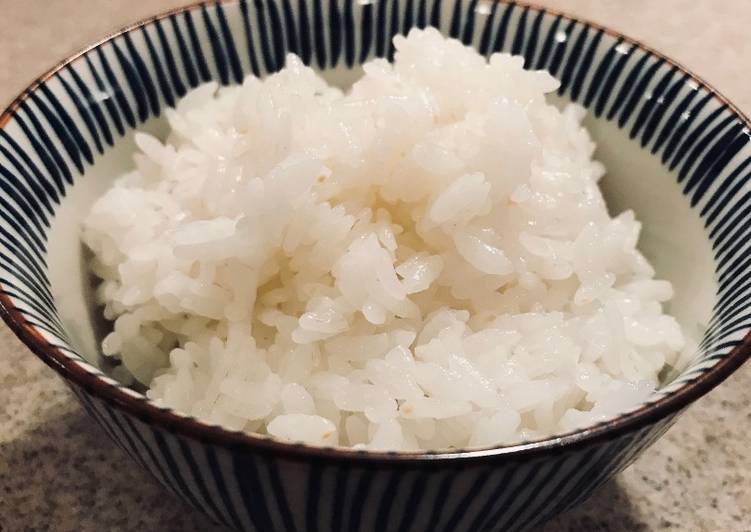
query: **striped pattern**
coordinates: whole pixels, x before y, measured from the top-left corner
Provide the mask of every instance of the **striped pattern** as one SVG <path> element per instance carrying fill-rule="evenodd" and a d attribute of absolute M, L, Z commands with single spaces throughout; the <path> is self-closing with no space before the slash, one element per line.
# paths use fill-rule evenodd
<path fill-rule="evenodd" d="M 506 461 L 501 464 L 455 470 L 448 468 L 409 469 L 381 467 L 377 468 L 296 463 L 273 457 L 233 454 L 221 449 L 199 444 L 130 418 L 74 386 L 74 391 L 90 415 L 95 418 L 118 446 L 173 493 L 216 520 L 239 530 L 269 530 L 338 532 L 364 530 L 385 531 L 500 531 L 529 529 L 576 505 L 610 477 L 630 464 L 640 452 L 663 434 L 672 423 L 670 418 L 615 440 L 576 452 L 564 452 L 530 461 Z"/>
<path fill-rule="evenodd" d="M 585 106 L 597 117 L 614 123 L 671 171 L 686 200 L 702 220 L 714 251 L 719 289 L 711 322 L 692 366 L 651 400 L 661 399 L 705 374 L 730 354 L 751 327 L 751 217 L 751 151 L 747 124 L 709 90 L 662 58 L 597 28 L 521 5 L 478 0 L 384 0 L 369 2 L 342 0 L 240 0 L 234 3 L 204 4 L 139 25 L 86 52 L 37 83 L 15 103 L 0 130 L 0 286 L 25 328 L 113 387 L 121 386 L 84 361 L 75 351 L 58 316 L 47 275 L 47 240 L 51 222 L 71 186 L 127 131 L 160 114 L 193 87 L 208 80 L 237 84 L 248 74 L 263 76 L 282 67 L 285 53 L 293 52 L 318 69 L 351 68 L 375 56 L 393 58 L 392 36 L 416 27 L 434 26 L 486 54 L 502 51 L 523 55 L 529 68 L 547 69 L 561 80 L 559 94 Z M 74 387 L 77 396 L 110 437 L 128 454 L 171 491 L 216 520 L 242 530 L 519 530 L 528 528 L 578 503 L 667 429 L 673 417 L 606 442 L 529 461 L 499 460 L 491 467 L 370 468 L 339 463 L 300 463 L 215 448 L 157 429 Z"/>

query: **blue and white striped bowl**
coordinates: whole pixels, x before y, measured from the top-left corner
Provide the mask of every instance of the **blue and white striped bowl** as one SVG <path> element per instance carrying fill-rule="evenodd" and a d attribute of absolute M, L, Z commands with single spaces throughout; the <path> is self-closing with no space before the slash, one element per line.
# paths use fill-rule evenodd
<path fill-rule="evenodd" d="M 748 120 L 710 87 L 667 58 L 609 30 L 530 6 L 484 0 L 243 0 L 190 6 L 132 26 L 68 59 L 38 79 L 0 117 L 0 304 L 4 320 L 35 353 L 61 374 L 87 410 L 117 444 L 170 491 L 219 522 L 241 530 L 373 531 L 484 531 L 528 529 L 579 503 L 665 432 L 685 407 L 719 383 L 748 358 L 751 351 L 751 150 Z M 692 361 L 673 381 L 633 411 L 586 430 L 504 448 L 417 454 L 374 453 L 286 444 L 225 430 L 157 406 L 103 374 L 96 341 L 98 328 L 78 237 L 81 218 L 92 201 L 129 165 L 134 127 L 163 132 L 162 111 L 190 88 L 210 79 L 237 84 L 248 72 L 262 76 L 281 67 L 285 52 L 293 51 L 336 83 L 345 84 L 359 76 L 358 65 L 375 56 L 391 56 L 391 35 L 430 24 L 487 54 L 501 50 L 524 55 L 529 68 L 548 69 L 562 81 L 558 97 L 580 103 L 590 111 L 588 125 L 599 145 L 598 158 L 610 169 L 604 187 L 612 208 L 633 207 L 645 226 L 641 246 L 663 276 L 673 281 L 677 294 L 671 312 L 703 339 Z"/>

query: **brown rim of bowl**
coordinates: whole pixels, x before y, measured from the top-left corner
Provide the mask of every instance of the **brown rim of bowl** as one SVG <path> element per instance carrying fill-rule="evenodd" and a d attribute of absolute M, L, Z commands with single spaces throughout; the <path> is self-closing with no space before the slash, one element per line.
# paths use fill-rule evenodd
<path fill-rule="evenodd" d="M 28 324 L 0 285 L 0 313 L 7 324 L 31 351 L 68 381 L 96 397 L 148 424 L 188 438 L 240 452 L 276 455 L 293 461 L 351 462 L 360 467 L 409 467 L 474 465 L 496 460 L 517 460 L 558 453 L 614 439 L 647 426 L 678 412 L 722 382 L 751 356 L 751 329 L 747 332 L 740 344 L 710 369 L 669 395 L 614 419 L 588 428 L 548 438 L 506 446 L 466 450 L 448 450 L 413 452 L 358 451 L 345 448 L 319 447 L 283 442 L 266 437 L 260 437 L 211 425 L 158 406 L 145 399 L 137 398 L 84 369 L 55 346 L 49 344 L 33 326 Z M 751 130 L 751 121 L 734 105 L 710 85 L 678 63 L 646 45 L 599 24 L 529 3 L 510 0 L 493 0 L 500 3 L 544 13 L 585 25 L 628 43 L 678 69 L 705 88 L 713 97 L 732 112 Z M 39 77 L 8 105 L 0 116 L 0 129 L 10 120 L 19 104 L 43 83 L 67 65 L 88 52 L 117 37 L 155 21 L 211 5 L 206 2 L 195 2 L 128 25 L 68 57 Z M 217 0 L 216 4 L 233 4 L 241 0 Z"/>

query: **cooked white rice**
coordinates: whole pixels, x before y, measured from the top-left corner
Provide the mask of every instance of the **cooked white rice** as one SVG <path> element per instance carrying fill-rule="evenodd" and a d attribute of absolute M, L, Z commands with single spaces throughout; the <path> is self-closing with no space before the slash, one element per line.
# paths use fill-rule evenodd
<path fill-rule="evenodd" d="M 670 283 L 653 279 L 654 271 L 636 247 L 640 226 L 631 211 L 610 217 L 597 184 L 605 169 L 592 158 L 594 144 L 580 123 L 585 110 L 573 105 L 560 112 L 544 99 L 559 83 L 546 72 L 525 72 L 522 58 L 498 53 L 488 59 L 433 30 L 413 30 L 407 38 L 397 36 L 395 63 L 379 59 L 364 65 L 365 74 L 347 94 L 331 87 L 291 54 L 284 70 L 263 80 L 248 76 L 239 87 L 199 86 L 166 113 L 172 130 L 165 142 L 137 132 L 136 166 L 95 203 L 84 224 L 83 239 L 93 252 L 92 271 L 103 280 L 96 294 L 114 328 L 103 342 L 103 353 L 120 360 L 127 373 L 149 386 L 148 395 L 155 402 L 230 428 L 313 444 L 375 449 L 410 450 L 505 444 L 567 431 L 602 420 L 645 399 L 657 387 L 659 370 L 674 360 L 684 341 L 679 325 L 660 306 L 673 295 Z"/>

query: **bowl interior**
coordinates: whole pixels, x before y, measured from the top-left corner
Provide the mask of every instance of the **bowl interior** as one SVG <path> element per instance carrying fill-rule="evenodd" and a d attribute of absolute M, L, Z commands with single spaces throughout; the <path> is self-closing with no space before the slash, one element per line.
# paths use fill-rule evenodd
<path fill-rule="evenodd" d="M 15 161 L 26 170 L 35 169 L 61 199 L 48 209 L 49 229 L 42 227 L 40 252 L 36 254 L 27 230 L 3 219 L 0 247 L 7 258 L 25 254 L 37 267 L 19 271 L 12 262 L 0 261 L 0 271 L 9 301 L 24 315 L 25 324 L 90 372 L 104 366 L 98 345 L 106 326 L 93 303 L 92 279 L 86 269 L 87 255 L 80 242 L 80 225 L 92 202 L 120 175 L 132 167 L 133 131 L 137 128 L 164 138 L 167 129 L 162 111 L 188 88 L 210 78 L 233 84 L 250 72 L 262 75 L 277 69 L 285 52 L 295 50 L 331 82 L 345 88 L 361 74 L 360 63 L 378 55 L 389 56 L 388 37 L 416 25 L 436 24 L 443 33 L 460 38 L 487 54 L 497 50 L 525 55 L 527 67 L 550 69 L 563 83 L 551 101 L 560 105 L 573 101 L 588 108 L 586 124 L 598 145 L 595 157 L 608 167 L 603 187 L 612 214 L 632 208 L 643 225 L 640 247 L 656 268 L 658 277 L 672 281 L 676 294 L 668 309 L 701 345 L 687 357 L 681 375 L 655 395 L 654 401 L 709 370 L 739 343 L 749 328 L 747 316 L 738 321 L 737 311 L 744 308 L 749 286 L 733 282 L 751 273 L 751 265 L 742 259 L 751 228 L 734 223 L 735 212 L 746 203 L 744 169 L 751 156 L 745 122 L 724 102 L 676 66 L 636 44 L 589 25 L 520 5 L 491 2 L 352 2 L 332 1 L 328 10 L 309 14 L 297 4 L 278 12 L 274 2 L 219 4 L 194 8 L 150 21 L 104 42 L 54 71 L 7 115 L 0 141 L 0 166 L 26 180 Z M 9 190 L 1 192 L 18 216 L 32 218 Z M 309 16 L 321 21 L 304 33 L 302 21 Z M 54 305 L 45 301 L 47 279 Z M 71 172 L 68 181 L 61 165 Z"/>

